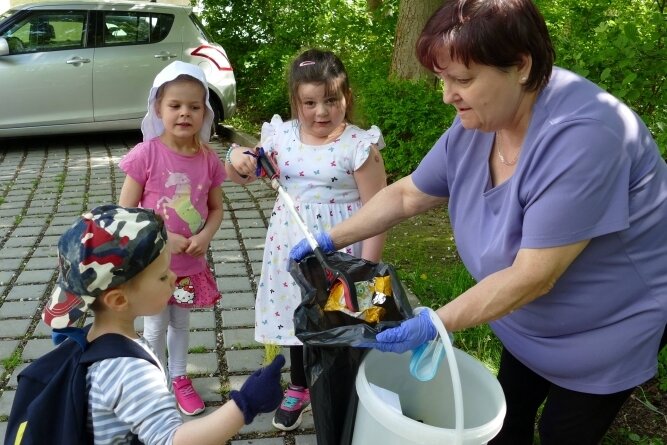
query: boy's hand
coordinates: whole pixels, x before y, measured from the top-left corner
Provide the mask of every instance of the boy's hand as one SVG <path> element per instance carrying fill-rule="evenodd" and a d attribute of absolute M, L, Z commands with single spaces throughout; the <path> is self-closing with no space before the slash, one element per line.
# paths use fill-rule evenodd
<path fill-rule="evenodd" d="M 233 399 L 239 408 L 243 412 L 245 424 L 250 424 L 257 414 L 271 412 L 275 410 L 281 402 L 283 395 L 282 387 L 280 383 L 281 377 L 281 369 L 285 363 L 285 359 L 283 355 L 279 355 L 274 358 L 271 364 L 254 372 L 246 381 L 243 385 L 240 391 L 230 391 L 230 398 Z"/>

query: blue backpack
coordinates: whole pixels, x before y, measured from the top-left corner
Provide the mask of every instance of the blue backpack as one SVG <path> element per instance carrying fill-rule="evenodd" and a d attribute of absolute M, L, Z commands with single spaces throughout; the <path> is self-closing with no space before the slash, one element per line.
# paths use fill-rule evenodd
<path fill-rule="evenodd" d="M 66 339 L 58 347 L 33 362 L 18 375 L 17 389 L 9 417 L 4 445 L 63 444 L 94 444 L 93 435 L 87 428 L 88 393 L 86 389 L 86 375 L 88 367 L 95 362 L 109 358 L 124 357 L 135 357 L 144 359 L 158 366 L 153 358 L 136 342 L 122 335 L 116 334 L 105 334 L 89 343 L 85 340 L 90 325 L 83 329 L 71 328 L 54 331 L 54 342 L 58 343 L 65 335 Z M 140 443 L 135 435 L 134 443 Z"/>

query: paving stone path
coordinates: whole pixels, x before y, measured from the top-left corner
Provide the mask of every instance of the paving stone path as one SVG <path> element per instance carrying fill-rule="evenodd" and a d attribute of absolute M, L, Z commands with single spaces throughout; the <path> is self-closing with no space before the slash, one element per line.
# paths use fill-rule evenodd
<path fill-rule="evenodd" d="M 117 167 L 119 159 L 142 138 L 139 132 L 122 132 L 37 138 L 0 140 L 0 377 L 0 433 L 4 437 L 9 413 L 15 392 L 17 375 L 27 364 L 52 348 L 49 329 L 41 322 L 40 312 L 57 279 L 56 245 L 59 237 L 79 214 L 98 205 L 117 202 L 125 174 Z M 211 243 L 209 254 L 219 288 L 223 294 L 222 300 L 214 309 L 193 311 L 187 370 L 207 405 L 206 413 L 225 402 L 230 390 L 239 388 L 250 373 L 262 364 L 264 352 L 263 346 L 253 340 L 255 289 L 260 271 L 266 229 L 276 193 L 262 180 L 244 187 L 228 182 L 224 184 L 224 220 Z M 301 428 L 289 433 L 279 432 L 271 426 L 271 414 L 260 415 L 228 443 L 235 445 L 315 445 L 316 441 L 311 413 L 306 413 Z M 222 159 L 229 142 L 218 139 L 211 144 Z M 234 134 L 230 138 L 241 144 L 254 145 L 253 140 Z M 143 330 L 139 319 L 136 330 Z"/>

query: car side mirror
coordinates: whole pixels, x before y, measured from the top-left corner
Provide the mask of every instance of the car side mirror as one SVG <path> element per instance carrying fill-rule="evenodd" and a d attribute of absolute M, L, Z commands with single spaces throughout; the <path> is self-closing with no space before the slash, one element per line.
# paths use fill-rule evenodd
<path fill-rule="evenodd" d="M 9 54 L 9 45 L 7 41 L 4 37 L 0 37 L 0 56 L 7 55 Z"/>

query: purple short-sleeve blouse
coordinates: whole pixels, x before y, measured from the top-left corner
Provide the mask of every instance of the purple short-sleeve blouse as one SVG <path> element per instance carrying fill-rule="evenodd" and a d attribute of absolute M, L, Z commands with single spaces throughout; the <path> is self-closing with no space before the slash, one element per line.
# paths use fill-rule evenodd
<path fill-rule="evenodd" d="M 594 84 L 569 71 L 555 68 L 548 86 L 539 94 L 513 177 L 493 188 L 488 165 L 494 134 L 464 129 L 457 119 L 411 175 L 416 186 L 427 194 L 449 198 L 448 205 L 457 247 L 465 265 L 477 281 L 512 264 L 520 248 L 548 248 L 590 239 L 590 243 L 547 294 L 490 324 L 507 349 L 528 367 L 557 385 L 577 391 L 604 394 L 628 389 L 651 378 L 657 370 L 657 349 L 667 318 L 667 168 L 646 126 L 634 112 Z"/>

